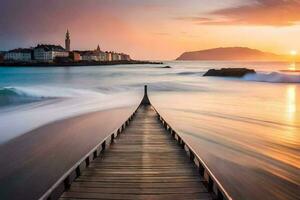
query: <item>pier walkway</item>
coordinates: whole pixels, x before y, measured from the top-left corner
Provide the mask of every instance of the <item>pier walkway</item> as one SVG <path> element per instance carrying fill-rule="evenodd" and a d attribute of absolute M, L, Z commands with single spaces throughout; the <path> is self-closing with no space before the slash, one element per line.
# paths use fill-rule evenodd
<path fill-rule="evenodd" d="M 160 115 L 151 104 L 147 95 L 147 87 L 145 87 L 145 94 L 140 106 L 118 130 L 110 135 L 102 142 L 77 163 L 40 198 L 40 200 L 52 200 L 56 199 L 67 200 L 107 199 L 114 200 L 128 199 L 163 200 L 189 199 L 208 200 L 216 199 L 221 200 L 231 200 L 231 198 L 200 157 L 196 155 L 192 148 L 182 139 Z"/>
<path fill-rule="evenodd" d="M 69 190 L 62 195 L 61 199 L 159 199 L 169 200 L 182 199 L 211 199 L 211 195 L 204 186 L 195 165 L 190 160 L 184 151 L 168 133 L 159 122 L 155 111 L 149 106 L 144 106 L 139 108 L 133 120 L 128 128 L 116 139 L 114 144 L 103 155 L 94 160 L 86 170 L 72 184 Z"/>

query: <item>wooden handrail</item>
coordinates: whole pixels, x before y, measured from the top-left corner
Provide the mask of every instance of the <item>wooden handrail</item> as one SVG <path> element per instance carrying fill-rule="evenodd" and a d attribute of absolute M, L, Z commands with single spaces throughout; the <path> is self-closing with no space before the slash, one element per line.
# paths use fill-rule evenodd
<path fill-rule="evenodd" d="M 158 116 L 158 118 L 161 122 L 164 127 L 178 142 L 186 151 L 189 155 L 191 160 L 192 161 L 197 165 L 196 161 L 195 163 L 195 157 L 198 162 L 198 167 L 200 175 L 205 178 L 204 176 L 206 172 L 207 176 L 208 174 L 207 186 L 209 191 L 213 192 L 216 196 L 217 200 L 225 200 L 223 199 L 229 200 L 233 200 L 233 199 L 228 193 L 206 164 L 191 146 L 185 141 L 182 138 L 175 129 L 174 130 L 153 106 L 152 106 Z M 187 150 L 185 148 L 186 146 Z"/>

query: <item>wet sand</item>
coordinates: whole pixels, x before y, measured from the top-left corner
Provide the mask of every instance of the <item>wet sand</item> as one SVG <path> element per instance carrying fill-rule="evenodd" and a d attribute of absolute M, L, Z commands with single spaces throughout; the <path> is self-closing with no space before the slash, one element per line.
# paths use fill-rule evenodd
<path fill-rule="evenodd" d="M 8 199 L 12 200 L 23 199 L 37 199 L 74 164 L 113 131 L 121 126 L 121 125 L 130 115 L 134 111 L 135 107 L 126 107 L 92 113 L 79 116 L 46 125 L 32 131 L 14 139 L 7 143 L 0 146 L 0 164 L 1 168 L 0 175 L 0 199 Z"/>

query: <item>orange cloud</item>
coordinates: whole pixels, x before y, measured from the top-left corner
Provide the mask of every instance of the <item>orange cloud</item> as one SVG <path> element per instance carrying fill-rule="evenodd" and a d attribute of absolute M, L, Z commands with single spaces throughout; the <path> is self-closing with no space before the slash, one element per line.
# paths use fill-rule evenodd
<path fill-rule="evenodd" d="M 180 18 L 185 20 L 189 20 L 201 25 L 239 25 L 262 26 L 288 26 L 297 25 L 300 21 L 300 0 L 258 0 L 252 4 L 229 8 L 222 9 L 218 10 L 208 13 L 208 17 L 194 17 Z"/>

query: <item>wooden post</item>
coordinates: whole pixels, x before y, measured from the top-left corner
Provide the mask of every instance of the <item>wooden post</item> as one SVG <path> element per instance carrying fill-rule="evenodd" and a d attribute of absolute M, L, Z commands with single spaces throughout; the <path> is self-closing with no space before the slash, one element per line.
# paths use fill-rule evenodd
<path fill-rule="evenodd" d="M 183 148 L 184 150 L 185 143 L 184 142 L 179 135 L 177 135 L 178 138 L 178 142 L 182 149 Z"/>
<path fill-rule="evenodd" d="M 222 192 L 218 189 L 217 192 L 217 200 L 224 200 L 224 197 Z"/>
<path fill-rule="evenodd" d="M 101 146 L 102 146 L 102 148 L 101 152 L 104 152 L 106 148 L 106 141 L 104 141 Z"/>
<path fill-rule="evenodd" d="M 81 174 L 80 167 L 79 165 L 76 169 L 76 175 L 77 179 Z"/>
<path fill-rule="evenodd" d="M 203 166 L 199 160 L 199 173 L 203 178 L 204 176 L 204 172 L 205 170 Z"/>
<path fill-rule="evenodd" d="M 208 182 L 208 191 L 211 192 L 213 191 L 213 181 L 211 177 L 209 175 Z"/>
<path fill-rule="evenodd" d="M 71 186 L 70 181 L 70 176 L 66 176 L 68 177 L 64 180 L 64 186 L 65 190 L 69 190 Z"/>
<path fill-rule="evenodd" d="M 175 137 L 175 131 L 172 130 L 171 134 L 174 139 Z"/>
<path fill-rule="evenodd" d="M 114 143 L 115 136 L 114 133 L 111 135 L 111 143 Z"/>
<path fill-rule="evenodd" d="M 181 148 L 184 149 L 185 145 L 184 141 L 181 139 Z"/>
<path fill-rule="evenodd" d="M 85 159 L 86 167 L 88 167 L 90 163 L 90 159 L 89 156 Z"/>
<path fill-rule="evenodd" d="M 97 151 L 96 149 L 93 153 L 93 159 L 96 159 L 97 157 Z"/>
<path fill-rule="evenodd" d="M 195 158 L 195 157 L 194 153 L 190 150 L 189 149 L 190 159 L 193 163 Z"/>

